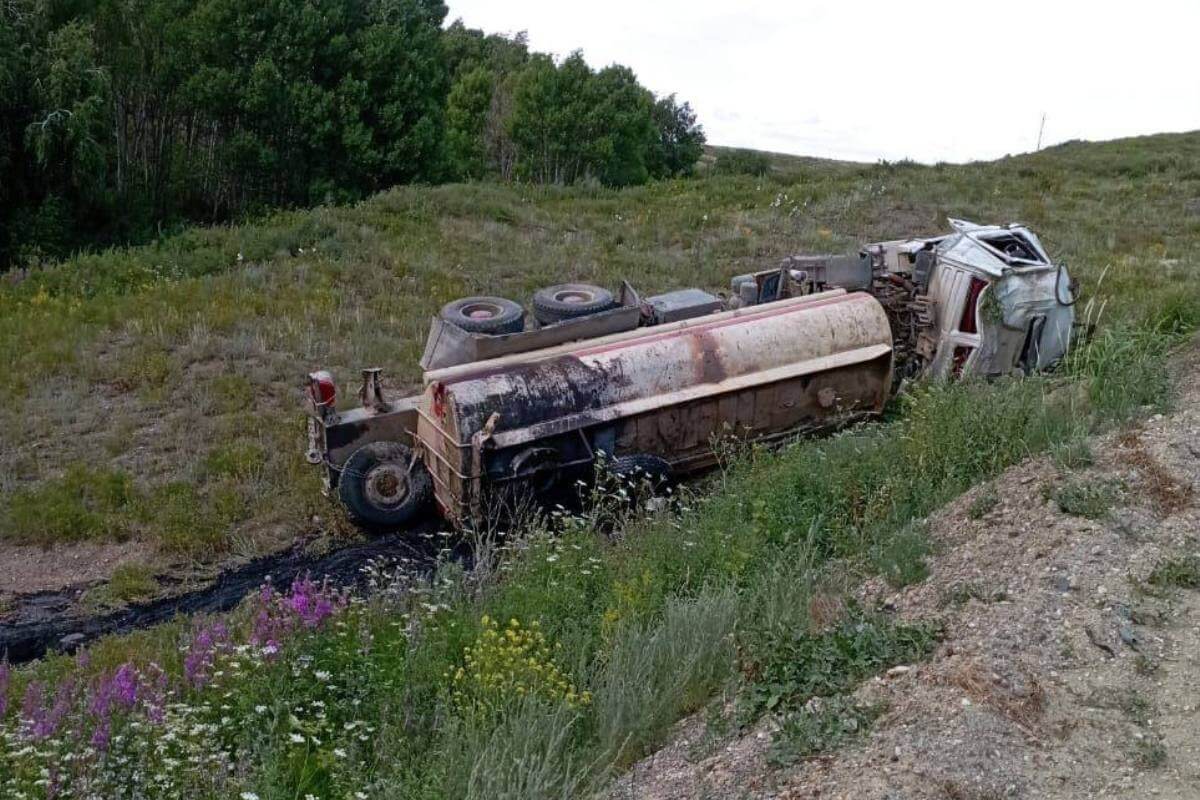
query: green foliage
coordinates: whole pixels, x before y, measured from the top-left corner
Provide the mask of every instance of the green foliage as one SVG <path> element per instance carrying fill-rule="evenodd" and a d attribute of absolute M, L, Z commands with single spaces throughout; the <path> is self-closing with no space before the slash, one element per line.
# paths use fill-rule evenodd
<path fill-rule="evenodd" d="M 1166 560 L 1157 564 L 1145 582 L 1158 589 L 1200 589 L 1200 556 L 1192 554 Z"/>
<path fill-rule="evenodd" d="M 1143 408 L 1160 408 L 1169 394 L 1168 351 L 1174 341 L 1172 336 L 1162 334 L 1152 328 L 1136 328 L 1126 325 L 1108 327 L 1087 347 L 1075 351 L 1068 360 L 1068 370 L 1088 377 L 1092 404 L 1105 418 L 1120 419 Z M 1191 304 L 1200 309 L 1200 299 L 1192 299 Z"/>
<path fill-rule="evenodd" d="M 214 513 L 203 504 L 202 497 L 195 487 L 182 481 L 173 481 L 154 490 L 146 501 L 145 512 L 151 532 L 169 553 L 193 556 L 205 555 L 227 545 Z"/>
<path fill-rule="evenodd" d="M 802 759 L 834 750 L 850 739 L 863 735 L 883 711 L 882 707 L 859 704 L 851 697 L 845 695 L 820 699 L 784 716 L 772 742 L 769 759 L 776 766 L 788 766 Z"/>
<path fill-rule="evenodd" d="M 224 221 L 278 206 L 350 202 L 394 184 L 491 177 L 564 183 L 588 176 L 613 186 L 686 172 L 703 136 L 689 107 L 666 97 L 658 105 L 627 68 L 615 66 L 593 72 L 577 52 L 557 67 L 547 55 L 530 56 L 523 36 L 486 35 L 457 23 L 442 31 L 447 8 L 440 0 L 315 0 L 300 7 L 286 0 L 268 0 L 249 9 L 234 0 L 152 0 L 134 5 L 111 0 L 91 0 L 67 15 L 32 0 L 9 0 L 0 13 L 0 268 L 60 258 L 81 245 L 152 239 L 185 220 Z"/>
<path fill-rule="evenodd" d="M 1086 439 L 1080 438 L 1067 441 L 1055 446 L 1051 450 L 1051 458 L 1060 469 L 1067 471 L 1082 469 L 1091 466 L 1094 462 L 1094 456 Z"/>
<path fill-rule="evenodd" d="M 696 165 L 703 153 L 703 148 L 706 138 L 701 125 L 697 124 L 697 118 L 689 103 L 678 103 L 675 94 L 658 98 L 653 107 L 653 116 L 657 131 L 657 138 L 648 157 L 648 169 L 653 177 L 689 176 L 693 174 Z"/>
<path fill-rule="evenodd" d="M 999 495 L 993 487 L 987 487 L 979 492 L 969 505 L 968 510 L 968 517 L 973 520 L 979 520 L 996 508 L 1000 500 Z"/>
<path fill-rule="evenodd" d="M 447 102 L 446 125 L 446 143 L 448 167 L 452 175 L 460 179 L 478 179 L 488 174 L 489 166 L 486 132 L 498 77 L 486 67 L 477 67 L 458 78 L 451 88 Z"/>
<path fill-rule="evenodd" d="M 518 176 L 541 183 L 571 183 L 588 176 L 608 185 L 620 186 L 645 182 L 649 174 L 646 162 L 654 136 L 652 95 L 638 84 L 632 72 L 624 67 L 613 66 L 594 72 L 577 50 L 558 66 L 546 56 L 535 56 L 515 79 L 512 111 L 507 126 L 518 154 L 516 168 Z"/>
<path fill-rule="evenodd" d="M 209 389 L 212 395 L 211 406 L 214 412 L 220 414 L 229 414 L 248 413 L 253 410 L 254 388 L 249 379 L 241 375 L 230 373 L 214 376 L 209 385 Z"/>
<path fill-rule="evenodd" d="M 771 163 L 767 154 L 757 151 L 744 149 L 720 150 L 713 166 L 713 172 L 719 175 L 747 175 L 759 177 L 766 175 L 771 169 Z"/>
<path fill-rule="evenodd" d="M 1138 767 L 1145 769 L 1157 769 L 1166 763 L 1168 753 L 1160 735 L 1153 731 L 1144 731 L 1140 736 L 1135 738 L 1132 746 L 1133 758 Z"/>
<path fill-rule="evenodd" d="M 1114 482 L 1095 479 L 1079 479 L 1066 482 L 1050 490 L 1049 495 L 1063 513 L 1093 519 L 1105 519 L 1120 496 L 1120 486 Z"/>
<path fill-rule="evenodd" d="M 897 624 L 858 612 L 851 615 L 834 626 L 821 632 L 752 631 L 743 658 L 746 662 L 742 670 L 753 675 L 754 680 L 743 698 L 744 712 L 752 714 L 802 707 L 812 697 L 830 697 L 846 693 L 864 679 L 895 665 L 921 660 L 933 650 L 939 634 L 937 628 L 927 624 Z"/>
<path fill-rule="evenodd" d="M 925 557 L 931 554 L 931 548 L 924 525 L 911 523 L 889 536 L 882 537 L 871 549 L 870 556 L 872 567 L 880 574 L 884 576 L 893 588 L 899 588 L 921 582 L 929 575 Z"/>
<path fill-rule="evenodd" d="M 577 745 L 579 716 L 562 705 L 551 705 L 532 696 L 515 704 L 515 708 L 495 724 L 483 724 L 471 719 L 458 723 L 450 732 L 450 745 L 446 755 L 444 796 L 469 800 L 564 800 L 590 796 L 602 786 L 603 773 L 597 775 L 590 764 L 580 762 L 573 754 Z"/>
<path fill-rule="evenodd" d="M 619 765 L 626 765 L 654 748 L 678 718 L 697 709 L 727 681 L 733 669 L 735 649 L 734 630 L 738 600 L 729 592 L 709 591 L 692 600 L 668 600 L 658 623 L 626 625 L 615 637 L 600 675 L 596 678 L 594 698 L 596 734 L 602 750 Z"/>
<path fill-rule="evenodd" d="M 266 460 L 263 448 L 258 443 L 247 441 L 235 441 L 214 448 L 204 457 L 203 468 L 205 473 L 213 476 L 243 479 L 252 475 L 263 467 Z"/>

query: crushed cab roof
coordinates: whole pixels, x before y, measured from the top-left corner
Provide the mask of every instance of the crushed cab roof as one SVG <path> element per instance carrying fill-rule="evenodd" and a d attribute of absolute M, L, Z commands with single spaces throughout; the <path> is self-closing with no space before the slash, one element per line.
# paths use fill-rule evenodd
<path fill-rule="evenodd" d="M 935 241 L 940 256 L 975 268 L 998 277 L 1013 269 L 1034 268 L 1050 266 L 1051 262 L 1037 236 L 1025 226 L 1017 223 L 1000 226 L 996 225 L 980 225 L 965 220 L 950 218 L 949 222 L 955 233 L 928 241 Z"/>

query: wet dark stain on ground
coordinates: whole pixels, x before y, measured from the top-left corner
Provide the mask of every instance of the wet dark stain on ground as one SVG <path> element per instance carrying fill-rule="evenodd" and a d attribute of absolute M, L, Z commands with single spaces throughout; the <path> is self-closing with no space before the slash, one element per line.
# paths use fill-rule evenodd
<path fill-rule="evenodd" d="M 382 534 L 325 553 L 312 554 L 301 544 L 277 554 L 262 557 L 222 573 L 208 586 L 115 610 L 89 615 L 75 610 L 78 595 L 91 584 L 72 586 L 62 590 L 30 594 L 16 598 L 0 626 L 0 660 L 6 657 L 12 664 L 35 660 L 50 652 L 70 652 L 101 636 L 123 633 L 169 621 L 178 615 L 224 612 L 233 608 L 245 597 L 267 583 L 281 590 L 305 574 L 343 588 L 363 588 L 366 578 L 362 567 L 380 559 L 414 575 L 428 574 L 446 550 L 437 520 L 429 518 L 406 530 Z M 471 557 L 465 544 L 460 544 L 447 554 L 469 568 Z"/>

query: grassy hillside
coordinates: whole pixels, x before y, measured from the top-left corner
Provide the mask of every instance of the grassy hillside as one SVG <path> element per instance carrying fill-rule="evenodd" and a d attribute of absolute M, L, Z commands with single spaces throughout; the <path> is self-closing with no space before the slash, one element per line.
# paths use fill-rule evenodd
<path fill-rule="evenodd" d="M 353 386 L 360 366 L 382 366 L 394 391 L 412 390 L 429 317 L 447 300 L 477 292 L 526 299 L 539 286 L 570 279 L 613 285 L 623 277 L 648 292 L 691 284 L 720 289 L 733 273 L 767 265 L 791 251 L 845 251 L 866 240 L 943 231 L 947 215 L 989 222 L 1020 220 L 1039 230 L 1053 255 L 1067 260 L 1107 320 L 1142 317 L 1196 292 L 1200 219 L 1200 134 L 1187 134 L 1061 147 L 991 163 L 962 166 L 862 165 L 774 157 L 768 177 L 708 177 L 623 190 L 459 185 L 399 188 L 352 207 L 290 212 L 232 228 L 195 229 L 154 246 L 89 255 L 0 283 L 0 364 L 8 388 L 0 412 L 6 443 L 0 452 L 0 534 L 5 540 L 42 542 L 140 537 L 166 554 L 201 557 L 261 551 L 291 538 L 320 513 L 316 474 L 301 462 L 300 376 L 314 367 L 330 367 L 344 386 Z"/>
<path fill-rule="evenodd" d="M 229 618 L 189 620 L 101 643 L 77 659 L 58 657 L 13 674 L 0 663 L 0 787 L 12 794 L 226 798 L 358 797 L 519 799 L 579 797 L 660 744 L 678 717 L 705 708 L 712 740 L 770 714 L 782 723 L 777 752 L 783 762 L 823 751 L 865 729 L 882 709 L 857 706 L 851 692 L 868 676 L 927 656 L 940 634 L 932 619 L 897 620 L 855 605 L 853 589 L 870 576 L 895 588 L 923 580 L 928 543 L 922 521 L 938 506 L 1031 454 L 1050 453 L 1064 480 L 1089 460 L 1088 435 L 1169 404 L 1169 350 L 1200 322 L 1196 245 L 1200 240 L 1200 135 L 1064 148 L 993 164 L 946 168 L 778 164 L 769 177 L 704 179 L 619 193 L 574 190 L 524 195 L 485 186 L 391 192 L 355 209 L 322 210 L 87 260 L 94 280 L 85 285 L 79 263 L 28 278 L 6 295 L 4 357 L 53 367 L 59 379 L 24 382 L 24 413 L 43 427 L 16 458 L 56 452 L 82 466 L 12 487 L 10 508 L 28 536 L 71 535 L 70 520 L 106 537 L 119 525 L 175 548 L 192 525 L 208 524 L 215 544 L 262 546 L 302 525 L 312 481 L 302 478 L 295 416 L 297 362 L 329 364 L 345 375 L 360 361 L 377 361 L 406 383 L 426 317 L 446 298 L 484 289 L 517 296 L 566 275 L 609 282 L 626 275 L 649 290 L 691 282 L 718 287 L 728 274 L 798 248 L 838 249 L 863 239 L 937 230 L 946 214 L 989 220 L 1019 218 L 1039 228 L 1054 253 L 1068 258 L 1103 310 L 1104 330 L 1056 376 L 923 387 L 906 396 L 892 419 L 774 452 L 732 452 L 703 497 L 685 497 L 680 507 L 634 516 L 602 501 L 556 528 L 519 530 L 500 552 L 482 546 L 471 574 L 448 563 L 428 580 L 376 570 L 372 596 L 350 599 L 303 580 L 284 596 L 264 591 Z M 107 445 L 118 422 L 130 430 L 131 446 Z M 105 466 L 106 445 L 130 476 Z"/>

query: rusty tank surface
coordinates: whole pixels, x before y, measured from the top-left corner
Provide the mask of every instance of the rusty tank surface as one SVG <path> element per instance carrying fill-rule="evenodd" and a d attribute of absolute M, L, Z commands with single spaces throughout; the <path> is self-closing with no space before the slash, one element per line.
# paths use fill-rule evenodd
<path fill-rule="evenodd" d="M 576 469 L 590 470 L 599 453 L 616 465 L 632 455 L 660 459 L 674 476 L 713 465 L 713 437 L 729 434 L 755 439 L 784 435 L 801 429 L 826 427 L 851 416 L 883 410 L 891 383 L 891 332 L 883 308 L 871 295 L 835 290 L 711 315 L 518 356 L 431 372 L 419 413 L 415 450 L 430 472 L 438 507 L 448 519 L 461 523 L 481 514 L 490 489 L 506 483 L 530 484 L 545 492 L 570 479 Z"/>

